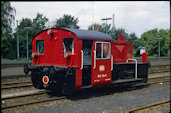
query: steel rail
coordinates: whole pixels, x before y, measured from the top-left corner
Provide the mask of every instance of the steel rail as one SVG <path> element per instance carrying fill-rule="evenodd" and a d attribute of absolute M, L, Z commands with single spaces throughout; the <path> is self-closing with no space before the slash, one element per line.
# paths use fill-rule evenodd
<path fill-rule="evenodd" d="M 34 104 L 47 102 L 55 100 L 59 100 L 60 101 L 66 99 L 66 96 L 62 96 L 60 97 L 50 98 L 43 100 L 36 101 L 23 103 L 14 105 L 4 106 L 6 107 L 1 106 L 2 111 L 3 110 L 13 108 L 19 107 L 27 105 L 31 105 Z M 7 100 L 14 99 L 16 100 L 18 98 L 25 98 L 35 96 L 43 96 L 47 93 L 52 91 L 43 91 L 39 92 L 30 94 L 21 95 L 8 97 L 1 98 L 1 100 L 2 102 Z"/>
<path fill-rule="evenodd" d="M 1 100 L 14 99 L 23 97 L 27 97 L 31 96 L 44 94 L 48 92 L 46 91 L 42 91 L 34 93 L 33 93 L 21 95 L 13 96 L 5 97 L 1 97 Z"/>
<path fill-rule="evenodd" d="M 18 82 L 10 83 L 6 83 L 1 85 L 1 90 L 7 89 L 18 88 L 25 87 L 29 87 L 33 86 L 32 82 L 30 81 L 26 81 L 28 82 L 20 82 L 16 83 Z"/>
<path fill-rule="evenodd" d="M 167 70 L 171 69 L 166 67 L 164 68 L 159 68 L 149 69 L 149 71 L 155 71 L 158 70 L 156 71 L 161 70 Z"/>
<path fill-rule="evenodd" d="M 167 101 L 164 101 L 153 104 L 145 106 L 144 106 L 130 110 L 125 111 L 125 113 L 135 113 L 143 110 L 157 106 L 163 105 L 166 104 L 170 104 L 171 101 L 169 100 L 165 100 Z"/>
<path fill-rule="evenodd" d="M 167 78 L 171 77 L 170 75 L 166 75 L 168 76 L 164 76 L 154 77 L 150 76 L 148 79 L 148 80 L 159 79 L 163 78 Z"/>
<path fill-rule="evenodd" d="M 0 85 L 6 85 L 17 84 L 30 83 L 32 82 L 30 81 L 25 81 L 23 82 L 15 82 L 3 83 Z"/>
<path fill-rule="evenodd" d="M 169 72 L 170 70 L 166 68 L 165 69 L 161 69 L 160 70 L 158 69 L 153 70 L 155 69 L 152 70 L 149 70 L 148 74 L 157 73 L 165 72 Z"/>
<path fill-rule="evenodd" d="M 19 107 L 23 106 L 36 104 L 41 103 L 43 103 L 56 100 L 60 101 L 65 100 L 66 100 L 66 97 L 64 96 L 61 97 L 51 98 L 44 100 L 37 101 L 25 103 L 23 104 L 24 103 L 20 104 L 14 105 L 9 106 L 1 107 L 2 110 L 13 108 Z"/>

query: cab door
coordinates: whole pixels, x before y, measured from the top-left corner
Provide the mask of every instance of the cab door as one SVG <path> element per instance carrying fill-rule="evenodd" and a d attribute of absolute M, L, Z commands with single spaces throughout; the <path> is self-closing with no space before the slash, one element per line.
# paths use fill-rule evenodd
<path fill-rule="evenodd" d="M 112 71 L 111 66 L 112 62 L 111 57 L 111 43 L 109 42 L 94 41 L 92 47 L 92 68 L 91 66 L 92 74 L 92 78 L 91 83 L 93 87 L 98 87 L 107 85 L 111 83 L 111 69 Z"/>

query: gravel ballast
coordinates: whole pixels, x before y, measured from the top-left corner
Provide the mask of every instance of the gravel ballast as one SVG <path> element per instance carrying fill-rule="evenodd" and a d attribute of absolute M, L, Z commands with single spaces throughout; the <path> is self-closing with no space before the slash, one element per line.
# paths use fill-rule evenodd
<path fill-rule="evenodd" d="M 55 101 L 37 106 L 31 107 L 27 107 L 24 109 L 18 109 L 17 111 L 13 111 L 13 113 L 15 112 L 20 113 L 46 113 L 98 113 L 111 113 L 115 112 L 116 113 L 120 113 L 125 111 L 129 109 L 134 109 L 132 108 L 141 107 L 150 104 L 156 103 L 161 101 L 170 100 L 170 83 L 166 83 L 168 84 L 160 84 L 153 86 L 151 86 L 130 91 L 117 92 L 113 91 L 113 93 L 108 94 L 108 92 L 103 94 L 106 94 L 104 95 L 94 95 L 93 97 L 93 94 L 87 94 L 92 96 L 85 96 L 80 99 L 68 99 L 67 101 L 55 102 Z M 86 91 L 82 92 L 77 92 L 80 93 L 86 93 Z M 114 88 L 111 90 L 115 90 Z M 107 90 L 101 89 L 105 91 Z M 97 91 L 96 94 L 98 91 L 97 89 Z"/>

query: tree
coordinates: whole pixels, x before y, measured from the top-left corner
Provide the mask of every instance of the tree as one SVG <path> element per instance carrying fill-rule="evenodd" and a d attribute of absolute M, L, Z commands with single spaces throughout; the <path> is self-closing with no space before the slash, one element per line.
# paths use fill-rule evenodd
<path fill-rule="evenodd" d="M 160 52 L 161 56 L 168 56 L 170 51 L 170 47 L 169 49 L 170 43 L 170 38 L 169 33 L 170 35 L 170 30 L 166 29 L 167 30 L 161 29 L 159 30 L 157 35 L 159 35 L 156 37 L 161 38 L 160 43 Z"/>
<path fill-rule="evenodd" d="M 160 43 L 160 55 L 162 56 L 166 56 L 170 54 L 169 51 L 170 48 L 169 47 L 170 37 L 169 39 L 170 35 L 169 37 L 170 30 L 166 30 L 162 29 L 158 30 L 157 28 L 150 30 L 142 34 L 140 39 L 139 41 L 140 43 L 141 41 L 140 46 L 142 46 L 146 47 L 147 53 L 151 56 L 158 56 L 159 42 L 158 38 L 161 38 Z"/>
<path fill-rule="evenodd" d="M 128 41 L 133 42 L 137 41 L 138 39 L 137 35 L 134 33 L 130 33 L 128 36 Z"/>
<path fill-rule="evenodd" d="M 32 33 L 32 28 L 33 24 L 31 19 L 29 18 L 22 18 L 22 19 L 19 24 L 18 27 L 18 32 L 19 42 L 20 56 L 21 58 L 25 58 L 27 53 L 27 47 L 26 49 L 27 45 L 26 47 L 27 32 L 28 30 L 28 38 L 29 52 L 29 56 L 31 56 L 31 52 L 32 48 L 31 39 L 33 37 Z M 14 40 L 17 40 L 16 33 L 14 33 Z M 30 27 L 31 29 L 26 29 L 26 27 Z M 16 47 L 14 51 L 16 52 Z"/>
<path fill-rule="evenodd" d="M 111 24 L 107 24 L 103 23 L 101 25 L 97 23 L 95 23 L 94 26 L 94 30 L 97 30 L 99 27 L 99 32 L 101 32 L 106 33 L 106 29 L 107 30 L 107 34 L 111 35 L 114 40 L 118 40 L 119 39 L 119 35 L 122 34 L 126 35 L 125 36 L 125 40 L 128 40 L 128 33 L 126 33 L 125 29 L 121 28 L 113 28 L 112 29 Z M 88 29 L 89 30 L 93 30 L 93 24 L 89 26 Z"/>
<path fill-rule="evenodd" d="M 93 26 L 94 24 L 94 30 L 97 31 L 98 30 L 100 32 L 106 33 L 106 30 L 108 35 L 111 31 L 111 24 L 106 24 L 104 23 L 100 25 L 101 24 L 95 23 L 91 25 L 89 27 L 88 25 L 88 30 L 93 30 Z"/>
<path fill-rule="evenodd" d="M 63 17 L 60 18 L 56 20 L 54 27 L 71 27 L 69 26 L 73 25 L 77 26 L 78 22 L 78 18 L 76 18 L 73 16 L 68 14 L 64 14 Z"/>
<path fill-rule="evenodd" d="M 166 42 L 165 47 L 168 47 L 167 56 L 170 56 L 171 55 L 170 51 L 171 47 L 170 40 L 171 35 L 170 34 L 171 30 L 169 28 L 168 33 L 166 36 Z"/>
<path fill-rule="evenodd" d="M 88 30 L 93 30 L 93 25 L 94 25 L 94 30 L 95 30 L 99 29 L 99 33 L 100 32 L 106 33 L 106 28 L 107 30 L 107 34 L 111 35 L 114 40 L 119 40 L 119 36 L 120 34 L 124 34 L 125 35 L 125 39 L 123 40 L 129 41 L 133 43 L 133 55 L 135 55 L 139 49 L 138 50 L 139 44 L 138 39 L 139 41 L 139 39 L 135 33 L 132 33 L 128 34 L 124 28 L 115 28 L 117 27 L 111 28 L 111 24 L 107 24 L 107 25 L 104 23 L 100 24 L 96 23 L 95 24 L 90 25 L 88 28 Z"/>
<path fill-rule="evenodd" d="M 31 40 L 35 35 L 41 31 L 46 28 L 46 27 L 45 23 L 46 24 L 48 20 L 45 16 L 42 15 L 44 14 L 37 13 L 37 15 L 34 19 L 26 18 L 21 18 L 23 19 L 19 22 L 18 29 L 19 44 L 20 54 L 20 58 L 26 58 L 27 52 L 26 39 L 27 41 L 27 31 L 28 33 L 28 38 L 29 54 L 29 58 L 31 59 L 32 48 L 32 44 Z M 10 42 L 10 43 L 14 48 L 10 51 L 14 51 L 15 55 L 16 53 L 16 42 L 17 38 L 16 36 L 16 32 L 13 34 L 14 36 L 13 42 Z M 31 29 L 26 29 L 29 27 Z"/>
<path fill-rule="evenodd" d="M 132 42 L 133 44 L 133 56 L 137 55 L 136 54 L 139 50 L 138 46 L 139 47 L 138 39 L 139 39 L 135 33 L 131 33 L 129 34 L 128 35 L 128 41 Z"/>
<path fill-rule="evenodd" d="M 11 44 L 12 40 L 11 36 L 10 31 L 6 31 L 6 32 L 2 34 L 1 41 L 1 51 L 2 55 L 1 53 L 1 58 L 8 58 L 13 57 L 11 54 L 11 50 L 13 47 Z"/>
<path fill-rule="evenodd" d="M 8 31 L 11 30 L 11 25 L 14 21 L 15 19 L 15 15 L 16 11 L 15 8 L 11 7 L 11 6 L 10 2 L 2 1 L 1 2 L 1 34 L 2 34 L 7 31 L 6 30 L 8 30 Z"/>
<path fill-rule="evenodd" d="M 14 58 L 15 56 L 14 52 L 12 51 L 13 47 L 11 44 L 12 42 L 13 44 L 12 35 L 12 30 L 11 26 L 13 22 L 14 24 L 15 16 L 15 12 L 16 14 L 15 8 L 11 7 L 11 6 L 10 2 L 2 1 L 1 2 L 1 51 L 2 55 L 1 53 L 1 58 Z"/>
<path fill-rule="evenodd" d="M 94 23 L 96 24 L 93 24 L 89 26 L 88 25 L 88 30 L 93 30 L 93 25 L 94 25 L 94 29 L 95 31 L 99 30 L 99 32 L 104 32 L 104 30 L 105 30 L 103 26 L 97 23 Z"/>
<path fill-rule="evenodd" d="M 128 34 L 125 30 L 124 28 L 117 28 L 119 29 L 115 28 L 113 39 L 118 40 L 119 40 L 119 35 L 121 34 L 125 35 L 125 40 L 128 40 Z"/>
<path fill-rule="evenodd" d="M 27 50 L 26 42 L 27 36 L 27 31 L 28 33 L 28 38 L 29 54 L 29 58 L 31 58 L 32 49 L 32 45 L 31 40 L 35 35 L 46 28 L 46 25 L 45 25 L 48 21 L 48 17 L 47 19 L 44 15 L 43 17 L 43 14 L 37 13 L 36 17 L 32 20 L 29 18 L 22 18 L 22 19 L 19 24 L 18 27 L 19 38 L 20 52 L 20 57 L 22 58 L 26 58 Z M 31 29 L 27 29 L 28 26 Z M 16 36 L 16 32 L 14 35 L 14 36 Z M 16 39 L 16 37 L 15 37 L 15 41 Z"/>
<path fill-rule="evenodd" d="M 36 18 L 33 19 L 33 21 L 32 25 L 33 23 L 32 27 L 32 31 L 33 35 L 35 35 L 46 28 L 46 26 L 45 26 L 48 21 L 48 17 L 47 19 L 45 15 L 44 17 L 42 13 L 41 15 L 38 11 Z"/>
<path fill-rule="evenodd" d="M 18 31 L 20 36 L 26 36 L 26 31 L 27 31 L 26 27 L 30 27 L 32 29 L 33 27 L 33 23 L 31 19 L 29 18 L 22 18 L 22 19 L 19 24 L 18 27 Z M 16 35 L 15 34 L 15 36 L 16 36 Z"/>

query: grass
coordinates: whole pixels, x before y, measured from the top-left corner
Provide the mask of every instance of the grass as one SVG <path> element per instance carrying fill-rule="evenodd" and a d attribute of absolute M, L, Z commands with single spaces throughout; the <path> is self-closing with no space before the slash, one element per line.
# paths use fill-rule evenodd
<path fill-rule="evenodd" d="M 6 59 L 2 58 L 1 61 L 18 61 L 17 59 Z M 28 60 L 27 59 L 28 58 L 22 58 L 18 60 L 20 61 L 24 61 Z M 32 59 L 28 59 L 29 60 L 30 60 Z"/>

